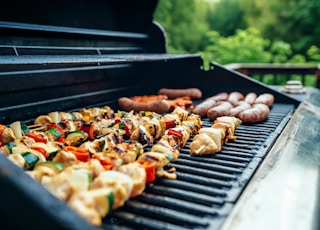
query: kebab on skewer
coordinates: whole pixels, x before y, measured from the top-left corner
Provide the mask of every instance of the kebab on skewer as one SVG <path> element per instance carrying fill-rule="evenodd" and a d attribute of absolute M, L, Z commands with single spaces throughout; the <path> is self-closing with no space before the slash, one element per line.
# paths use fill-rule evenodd
<path fill-rule="evenodd" d="M 223 144 L 227 143 L 230 140 L 234 141 L 237 138 L 234 134 L 236 128 L 241 124 L 241 120 L 235 117 L 227 116 L 223 116 L 217 118 L 214 123 L 211 127 L 204 127 L 199 130 L 199 134 L 195 135 L 190 145 L 190 155 L 196 155 L 213 154 L 221 151 Z"/>

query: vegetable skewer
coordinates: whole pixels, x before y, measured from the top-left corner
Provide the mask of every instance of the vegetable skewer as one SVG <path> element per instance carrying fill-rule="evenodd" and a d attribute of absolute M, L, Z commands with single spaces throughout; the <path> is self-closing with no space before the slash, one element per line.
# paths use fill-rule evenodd
<path fill-rule="evenodd" d="M 127 199 L 140 195 L 144 190 L 147 183 L 153 182 L 159 176 L 175 179 L 175 174 L 164 170 L 165 166 L 170 162 L 178 159 L 180 150 L 191 136 L 197 133 L 202 125 L 200 117 L 189 113 L 182 109 L 177 108 L 170 114 L 160 115 L 149 111 L 137 114 L 120 111 L 114 113 L 109 109 L 104 108 L 102 113 L 98 108 L 81 110 L 85 113 L 79 113 L 77 117 L 61 112 L 54 112 L 36 119 L 42 126 L 46 124 L 46 129 L 41 130 L 23 129 L 24 124 L 16 121 L 10 137 L 2 143 L 1 149 L 7 154 L 9 159 L 21 167 L 27 169 L 27 174 L 44 185 L 49 190 L 60 199 L 64 200 L 77 212 L 93 224 L 100 225 L 103 217 L 107 215 L 110 210 L 115 209 L 123 205 Z M 152 145 L 151 151 L 144 152 L 143 145 L 138 141 L 144 141 L 146 145 Z M 134 136 L 135 130 L 140 130 L 144 127 L 142 135 Z M 89 129 L 83 129 L 83 125 L 89 125 Z M 145 139 L 143 135 L 148 135 L 151 139 Z"/>

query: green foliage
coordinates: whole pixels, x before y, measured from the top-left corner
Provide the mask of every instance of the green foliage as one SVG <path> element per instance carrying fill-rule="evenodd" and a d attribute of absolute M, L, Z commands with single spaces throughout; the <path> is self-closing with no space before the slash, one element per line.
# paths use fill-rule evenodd
<path fill-rule="evenodd" d="M 206 62 L 213 61 L 223 64 L 234 63 L 266 63 L 270 62 L 272 57 L 271 53 L 266 51 L 265 48 L 269 46 L 270 41 L 261 37 L 258 30 L 251 28 L 245 30 L 237 30 L 236 34 L 232 36 L 226 37 L 222 37 L 218 32 L 212 31 L 208 32 L 207 36 L 211 38 L 211 42 L 206 48 L 203 52 L 200 52 L 204 58 Z"/>
<path fill-rule="evenodd" d="M 284 1 L 274 0 L 218 0 L 214 1 L 204 0 L 159 0 L 154 19 L 163 26 L 167 36 L 167 47 L 168 53 L 197 53 L 202 56 L 206 67 L 212 61 L 222 64 L 237 63 L 320 63 L 320 22 L 320 5 L 317 0 L 288 0 Z M 266 76 L 265 84 L 275 83 L 273 76 Z M 309 84 L 315 84 L 315 76 L 310 76 Z M 277 84 L 283 84 L 278 79 Z M 286 79 L 283 75 L 281 81 Z"/>
<path fill-rule="evenodd" d="M 168 0 L 160 0 L 155 13 L 155 20 L 161 24 L 165 30 L 168 36 L 168 52 L 181 53 L 195 53 L 199 50 L 204 50 L 204 44 L 200 41 L 204 40 L 205 32 L 209 30 L 205 12 L 206 10 L 206 3 L 201 0 L 176 0 L 172 1 Z"/>
<path fill-rule="evenodd" d="M 320 61 L 320 49 L 316 46 L 314 45 L 310 47 L 307 51 L 307 56 L 310 63 L 319 63 Z"/>
<path fill-rule="evenodd" d="M 211 30 L 219 32 L 221 36 L 226 36 L 234 35 L 238 29 L 245 29 L 247 26 L 244 20 L 244 12 L 240 5 L 240 2 L 237 0 L 223 0 L 218 2 L 213 6 L 207 8 L 207 19 Z"/>
<path fill-rule="evenodd" d="M 241 0 L 241 5 L 245 13 L 245 19 L 249 26 L 254 27 L 259 29 L 264 37 L 274 40 L 280 40 L 292 45 L 293 54 L 299 53 L 304 55 L 311 45 L 320 45 L 320 24 L 318 23 L 320 20 L 320 5 L 318 0 L 288 0 L 284 1 L 274 0 Z"/>

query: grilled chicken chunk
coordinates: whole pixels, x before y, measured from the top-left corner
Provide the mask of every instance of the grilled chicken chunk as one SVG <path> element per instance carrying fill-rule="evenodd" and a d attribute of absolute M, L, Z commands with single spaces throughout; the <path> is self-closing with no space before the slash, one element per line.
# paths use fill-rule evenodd
<path fill-rule="evenodd" d="M 133 182 L 133 186 L 132 191 L 130 195 L 130 197 L 135 197 L 141 194 L 144 190 L 146 186 L 146 172 L 144 168 L 141 164 L 136 161 L 120 166 L 118 169 L 118 171 L 124 174 L 129 176 L 132 180 Z"/>
<path fill-rule="evenodd" d="M 133 182 L 131 178 L 127 175 L 123 173 L 116 171 L 105 171 L 95 178 L 90 185 L 90 190 L 92 189 L 105 188 L 109 188 L 112 190 L 115 199 L 113 204 L 112 209 L 115 209 L 124 205 L 124 204 L 129 198 L 131 194 L 133 187 Z"/>

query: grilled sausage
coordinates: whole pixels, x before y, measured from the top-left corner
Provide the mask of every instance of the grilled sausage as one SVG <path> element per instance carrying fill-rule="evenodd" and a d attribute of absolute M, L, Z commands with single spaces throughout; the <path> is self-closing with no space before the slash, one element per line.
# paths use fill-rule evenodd
<path fill-rule="evenodd" d="M 226 101 L 228 99 L 229 95 L 229 94 L 225 92 L 220 92 L 222 93 L 219 93 L 211 97 L 213 100 L 218 101 Z"/>
<path fill-rule="evenodd" d="M 158 113 L 164 113 L 168 112 L 170 108 L 170 104 L 166 100 L 162 100 L 149 102 L 139 102 L 129 99 L 131 98 L 125 97 L 121 97 L 118 101 L 119 107 L 124 110 L 129 111 L 134 110 L 135 112 L 144 111 L 150 111 Z"/>
<path fill-rule="evenodd" d="M 218 102 L 217 105 L 211 108 L 207 111 L 207 117 L 212 120 L 214 120 L 218 117 L 223 116 L 228 116 L 230 113 L 230 111 L 233 107 L 231 103 L 226 101 L 220 101 L 222 102 Z"/>
<path fill-rule="evenodd" d="M 229 116 L 233 116 L 237 117 L 241 112 L 247 109 L 251 108 L 251 105 L 248 103 L 244 101 L 240 101 L 237 106 L 233 107 L 235 108 L 230 109 L 230 113 Z"/>
<path fill-rule="evenodd" d="M 255 103 L 257 104 L 261 104 L 259 103 L 265 104 L 270 107 L 274 102 L 274 96 L 271 94 L 269 93 L 265 93 L 260 95 L 256 98 Z"/>
<path fill-rule="evenodd" d="M 244 101 L 250 104 L 250 105 L 254 104 L 257 97 L 257 94 L 253 92 L 251 92 L 247 94 L 246 95 L 244 99 Z"/>
<path fill-rule="evenodd" d="M 200 89 L 196 88 L 175 89 L 163 88 L 162 88 L 158 91 L 158 95 L 167 95 L 169 99 L 172 99 L 185 96 L 188 96 L 193 99 L 200 99 L 202 96 L 202 92 Z"/>
<path fill-rule="evenodd" d="M 228 100 L 233 106 L 236 106 L 237 105 L 239 101 L 244 100 L 244 95 L 242 93 L 235 91 L 233 93 L 232 91 L 229 95 Z"/>
<path fill-rule="evenodd" d="M 238 118 L 244 123 L 254 123 L 259 122 L 265 120 L 268 116 L 270 112 L 270 111 L 269 107 L 265 104 L 254 104 L 252 107 L 252 108 L 245 110 L 238 115 Z"/>
<path fill-rule="evenodd" d="M 207 115 L 207 111 L 211 108 L 215 106 L 217 103 L 215 99 L 214 101 L 214 97 L 211 97 L 203 101 L 194 107 L 193 112 L 194 113 L 200 115 L 202 117 L 206 116 Z"/>

